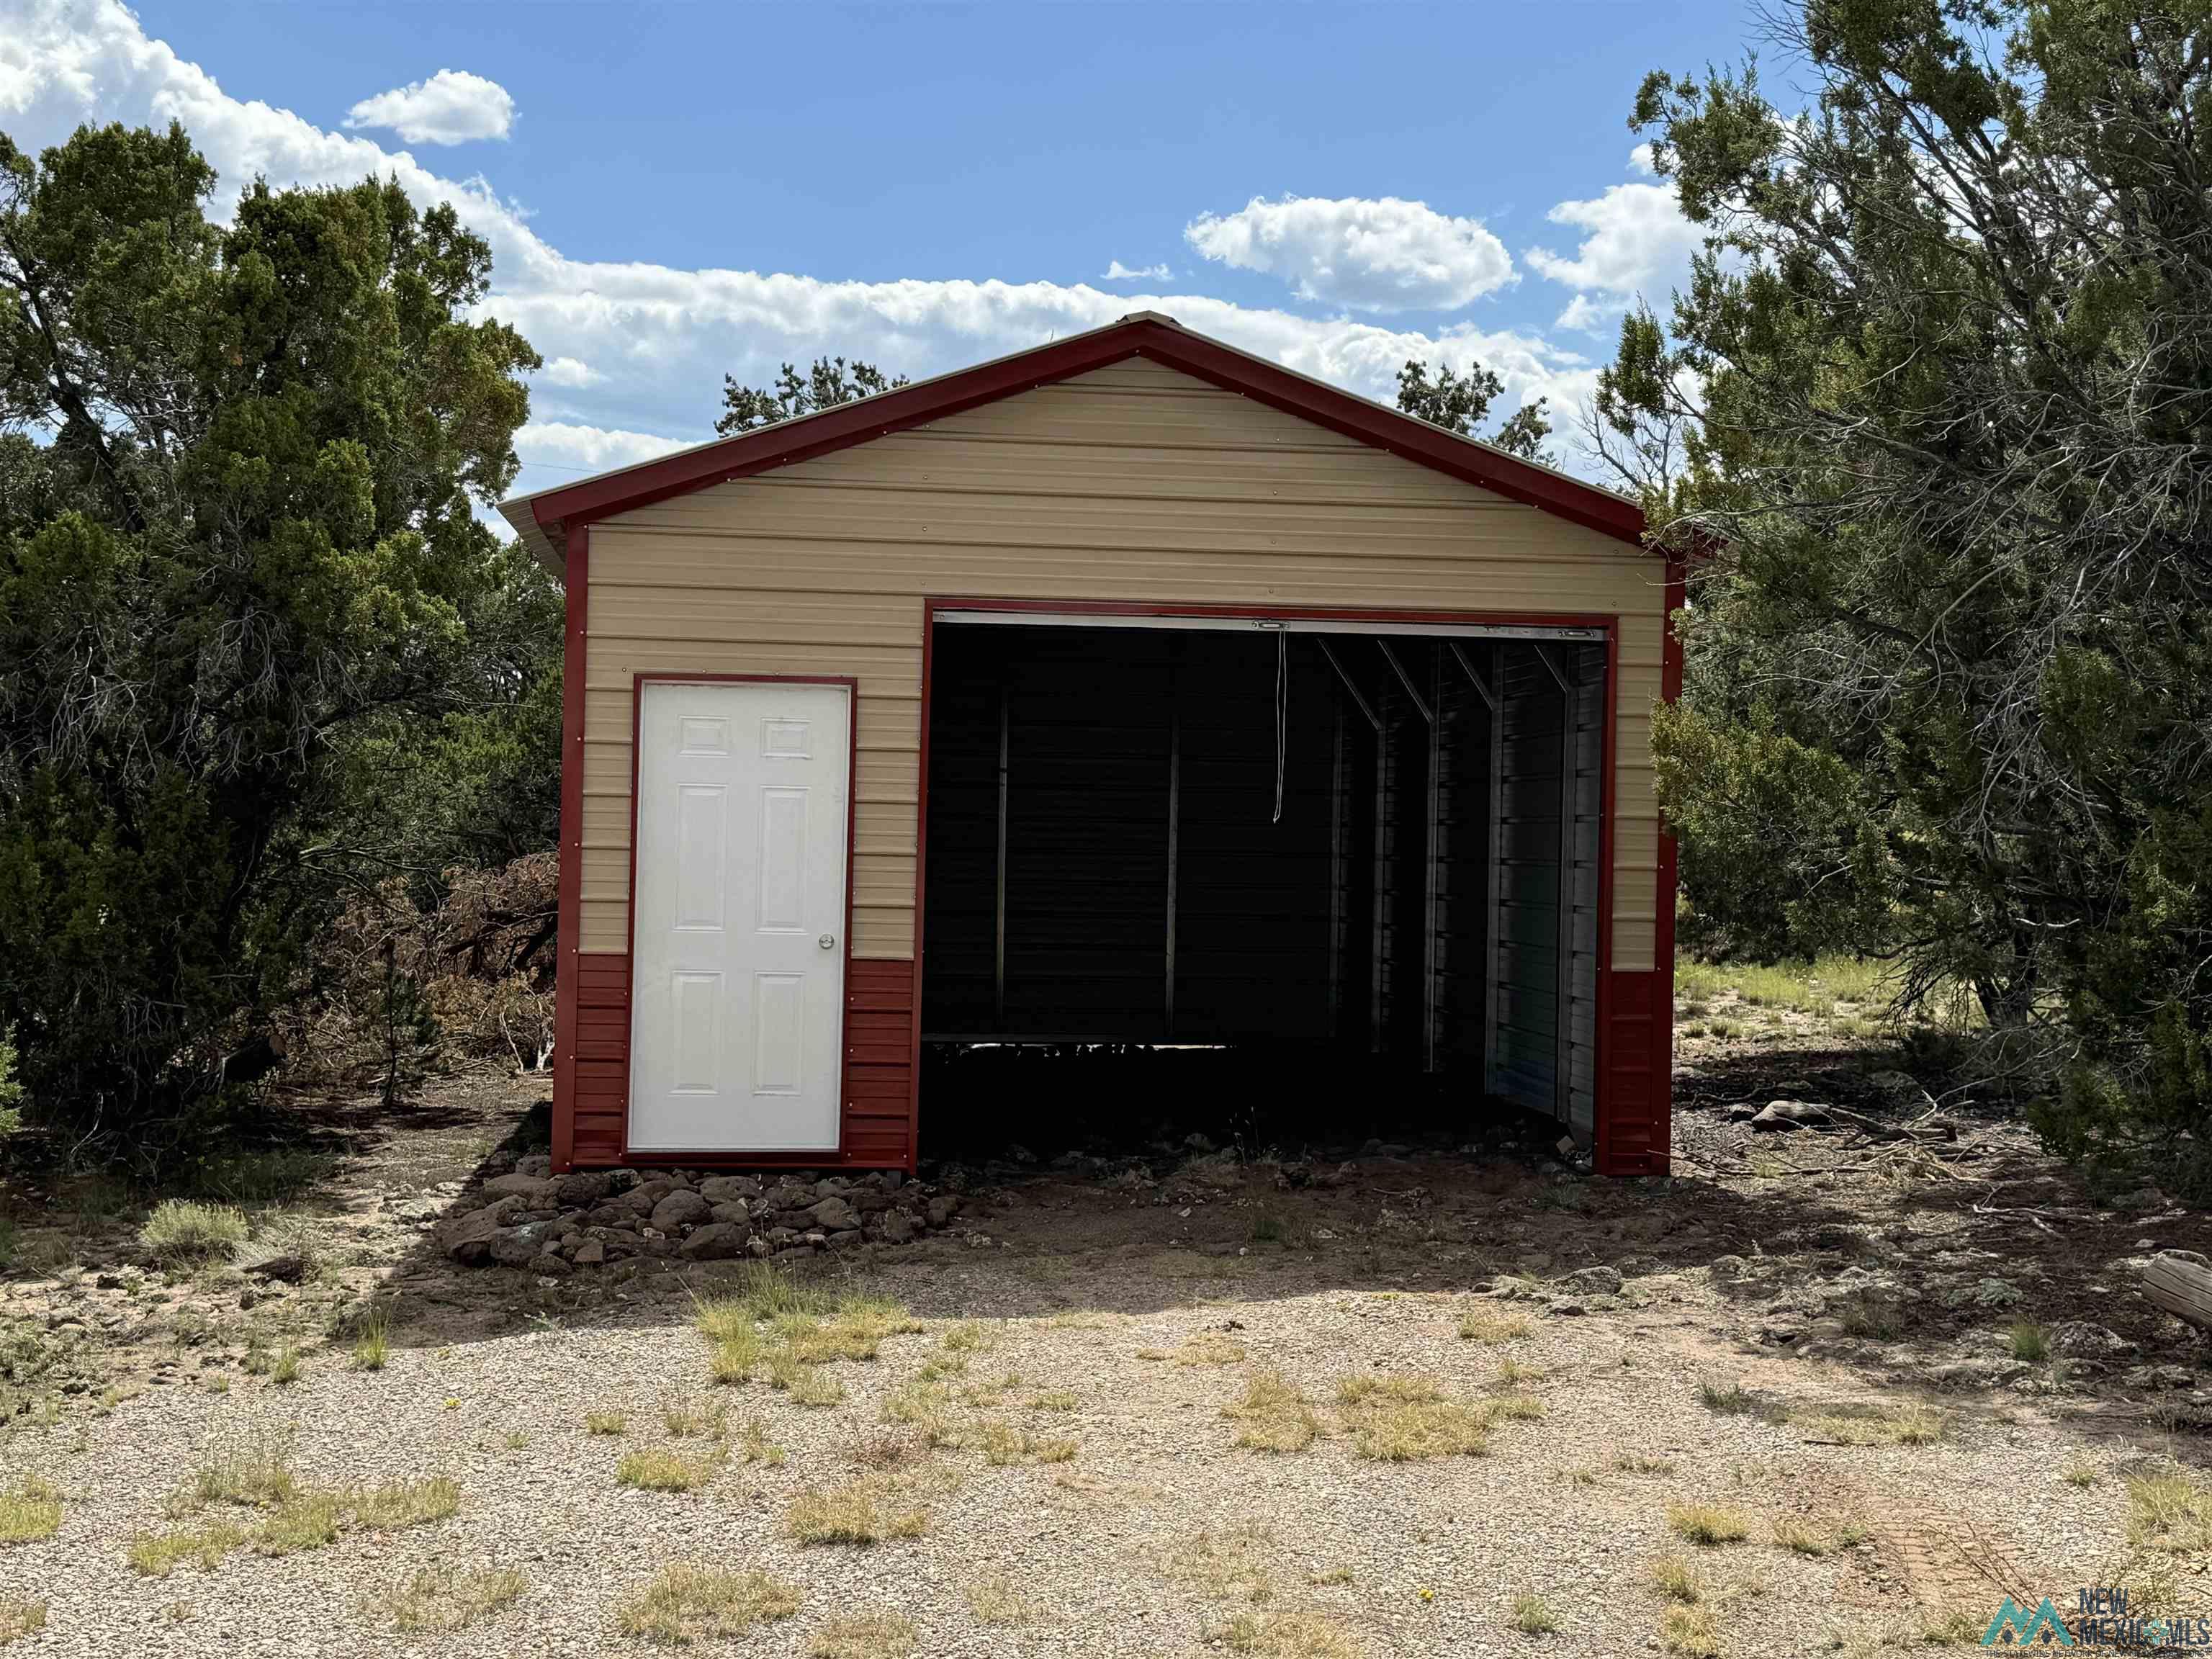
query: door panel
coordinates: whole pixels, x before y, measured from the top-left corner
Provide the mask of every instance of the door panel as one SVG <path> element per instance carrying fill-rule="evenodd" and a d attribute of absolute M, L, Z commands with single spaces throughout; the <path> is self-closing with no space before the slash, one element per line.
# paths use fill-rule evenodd
<path fill-rule="evenodd" d="M 647 682 L 640 699 L 629 1142 L 635 1151 L 740 1152 L 834 1150 L 838 1147 L 852 708 L 848 688 L 799 684 Z"/>

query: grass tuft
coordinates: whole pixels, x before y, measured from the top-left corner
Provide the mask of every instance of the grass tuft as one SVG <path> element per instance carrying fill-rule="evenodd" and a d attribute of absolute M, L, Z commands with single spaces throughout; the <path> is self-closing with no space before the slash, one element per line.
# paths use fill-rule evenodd
<path fill-rule="evenodd" d="M 250 1431 L 212 1439 L 195 1474 L 190 1496 L 199 1503 L 223 1503 L 251 1507 L 271 1507 L 290 1500 L 297 1492 L 297 1483 L 289 1466 L 293 1444 L 289 1433 L 258 1433 Z"/>
<path fill-rule="evenodd" d="M 2184 1469 L 2137 1476 L 2128 1480 L 2128 1538 L 2131 1544 L 2153 1550 L 2199 1555 L 2212 1548 L 2212 1488 Z"/>
<path fill-rule="evenodd" d="M 388 1309 L 380 1305 L 370 1308 L 362 1320 L 351 1351 L 352 1363 L 356 1369 L 370 1371 L 381 1370 L 388 1362 L 390 1346 L 390 1316 Z"/>
<path fill-rule="evenodd" d="M 1364 1457 L 1400 1462 L 1452 1455 L 1477 1455 L 1487 1451 L 1492 1406 L 1473 1407 L 1445 1399 L 1434 1380 L 1414 1375 L 1348 1376 L 1340 1382 L 1337 1397 L 1356 1451 Z"/>
<path fill-rule="evenodd" d="M 454 1514 L 459 1506 L 460 1490 L 456 1481 L 443 1476 L 420 1480 L 386 1483 L 356 1493 L 350 1505 L 357 1523 L 374 1531 L 390 1531 L 444 1519 Z"/>
<path fill-rule="evenodd" d="M 1241 1398 L 1224 1409 L 1223 1415 L 1238 1423 L 1234 1445 L 1269 1453 L 1291 1453 L 1306 1449 L 1320 1432 L 1321 1423 L 1306 1396 L 1279 1373 L 1271 1370 L 1252 1375 Z"/>
<path fill-rule="evenodd" d="M 693 1457 L 665 1447 L 645 1448 L 625 1455 L 617 1465 L 617 1478 L 620 1485 L 641 1490 L 686 1492 L 708 1485 L 721 1468 L 726 1455 L 720 1446 L 712 1446 Z"/>
<path fill-rule="evenodd" d="M 191 1562 L 204 1571 L 213 1571 L 228 1553 L 246 1542 L 245 1531 L 226 1520 L 178 1528 L 161 1533 L 135 1534 L 126 1547 L 126 1560 L 142 1576 L 166 1578 L 176 1566 Z"/>
<path fill-rule="evenodd" d="M 444 1632 L 459 1629 L 519 1600 L 527 1589 L 526 1575 L 514 1569 L 489 1569 L 465 1571 L 441 1565 L 418 1570 L 404 1584 L 390 1594 L 389 1603 L 395 1623 L 404 1631 Z"/>
<path fill-rule="evenodd" d="M 829 1620 L 815 1632 L 805 1650 L 808 1659 L 902 1659 L 912 1652 L 920 1637 L 914 1622 L 896 1612 L 879 1610 L 841 1615 Z"/>
<path fill-rule="evenodd" d="M 1832 1546 L 1827 1537 L 1795 1517 L 1785 1516 L 1774 1521 L 1771 1529 L 1772 1540 L 1777 1547 L 1804 1557 L 1817 1558 L 1827 1554 Z"/>
<path fill-rule="evenodd" d="M 1718 1659 L 1720 1650 L 1717 1621 L 1711 1609 L 1702 1605 L 1675 1605 L 1666 1608 L 1660 1628 L 1661 1644 L 1666 1651 L 1689 1659 Z"/>
<path fill-rule="evenodd" d="M 47 1620 L 47 1605 L 44 1601 L 24 1598 L 0 1598 L 0 1646 L 44 1630 Z"/>
<path fill-rule="evenodd" d="M 1943 1425 L 1941 1414 L 1930 1407 L 1913 1403 L 1894 1412 L 1876 1407 L 1848 1407 L 1798 1418 L 1794 1420 L 1810 1439 L 1856 1446 L 1894 1445 L 1920 1446 L 1934 1443 L 1942 1438 Z"/>
<path fill-rule="evenodd" d="M 803 1363 L 787 1352 L 773 1354 L 768 1364 L 768 1380 L 773 1388 L 786 1394 L 795 1405 L 817 1408 L 833 1407 L 842 1402 L 846 1395 L 842 1384 L 817 1365 Z"/>
<path fill-rule="evenodd" d="M 1698 1391 L 1698 1401 L 1708 1410 L 1720 1415 L 1751 1415 L 1771 1422 L 1780 1421 L 1784 1414 L 1777 1406 L 1747 1390 L 1739 1382 L 1723 1386 L 1709 1380 L 1700 1380 Z"/>
<path fill-rule="evenodd" d="M 728 1409 L 726 1401 L 694 1395 L 675 1395 L 664 1401 L 662 1411 L 664 1426 L 670 1437 L 679 1438 L 702 1436 L 719 1440 L 726 1436 Z"/>
<path fill-rule="evenodd" d="M 276 1557 L 323 1548 L 336 1540 L 341 1529 L 344 1514 L 339 1497 L 328 1492 L 301 1492 L 269 1511 L 249 1540 L 256 1553 Z"/>
<path fill-rule="evenodd" d="M 1533 1328 L 1533 1322 L 1528 1314 L 1517 1312 L 1498 1312 L 1477 1307 L 1462 1315 L 1457 1331 L 1461 1339 L 1493 1346 L 1527 1336 Z"/>
<path fill-rule="evenodd" d="M 1002 1575 L 979 1581 L 968 1586 L 964 1594 L 971 1612 L 979 1623 L 994 1626 L 1015 1626 L 1027 1623 L 1035 1614 L 1034 1606 L 1015 1589 L 1011 1580 Z"/>
<path fill-rule="evenodd" d="M 1001 1419 L 987 1418 L 980 1425 L 980 1443 L 989 1464 L 1005 1466 L 1072 1462 L 1079 1449 L 1079 1443 L 1070 1437 L 1034 1437 Z"/>
<path fill-rule="evenodd" d="M 1270 1613 L 1247 1610 L 1238 1612 L 1224 1625 L 1207 1632 L 1207 1638 L 1235 1653 L 1255 1656 L 1255 1659 L 1361 1659 L 1362 1649 L 1350 1632 L 1328 1615 L 1309 1609 L 1292 1608 Z"/>
<path fill-rule="evenodd" d="M 735 1638 L 755 1626 L 790 1618 L 797 1612 L 802 1598 L 797 1588 L 756 1571 L 743 1572 L 685 1564 L 672 1564 L 617 1602 L 616 1622 L 622 1632 L 665 1645 L 684 1645 L 701 1638 Z"/>
<path fill-rule="evenodd" d="M 2023 1319 L 2014 1322 L 2011 1328 L 2009 1336 L 2011 1352 L 2016 1358 L 2030 1363 L 2041 1363 L 2048 1358 L 2050 1351 L 2048 1336 L 2043 1327 L 2033 1320 Z"/>
<path fill-rule="evenodd" d="M 1748 1536 L 1748 1522 L 1739 1511 L 1717 1505 L 1701 1504 L 1668 1504 L 1666 1512 L 1667 1523 L 1674 1532 L 1692 1544 L 1707 1547 L 1742 1540 Z"/>
<path fill-rule="evenodd" d="M 1672 1554 L 1656 1561 L 1650 1570 L 1650 1580 L 1654 1588 L 1668 1601 L 1690 1606 L 1700 1601 L 1702 1593 L 1693 1570 L 1686 1558 Z"/>
<path fill-rule="evenodd" d="M 52 1537 L 58 1529 L 64 1512 L 59 1491 L 36 1475 L 26 1474 L 0 1493 L 0 1545 L 34 1541 Z"/>
<path fill-rule="evenodd" d="M 864 1481 L 830 1490 L 810 1489 L 796 1495 L 787 1510 L 787 1524 L 793 1536 L 801 1543 L 871 1546 L 885 1540 L 918 1537 L 928 1529 L 929 1515 L 926 1507 L 899 1510 L 889 1505 L 879 1486 Z"/>
<path fill-rule="evenodd" d="M 1510 1620 L 1512 1627 L 1526 1634 L 1547 1634 L 1556 1632 L 1559 1626 L 1557 1617 L 1540 1597 L 1533 1594 L 1523 1594 L 1516 1597 Z"/>
<path fill-rule="evenodd" d="M 595 1437 L 619 1437 L 627 1434 L 628 1419 L 626 1413 L 614 1410 L 588 1412 L 584 1419 L 587 1434 Z"/>
<path fill-rule="evenodd" d="M 248 1239 L 249 1227 L 244 1213 L 235 1206 L 205 1203 L 190 1200 L 167 1199 L 158 1205 L 140 1230 L 140 1244 L 155 1261 L 167 1266 L 185 1266 L 229 1261 Z"/>

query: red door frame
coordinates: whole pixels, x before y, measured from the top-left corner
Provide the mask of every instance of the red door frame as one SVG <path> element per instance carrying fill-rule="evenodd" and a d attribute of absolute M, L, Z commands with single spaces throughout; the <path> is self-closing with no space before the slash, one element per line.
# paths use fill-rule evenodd
<path fill-rule="evenodd" d="M 930 743 L 935 629 L 939 611 L 1112 617 L 1267 618 L 1370 623 L 1382 629 L 1391 623 L 1579 628 L 1603 630 L 1607 666 L 1605 716 L 1602 733 L 1598 934 L 1593 1060 L 1594 1154 L 1599 1169 L 1607 1168 L 1611 1150 L 1607 1054 L 1612 1006 L 1615 781 L 1620 618 L 1613 615 L 1204 605 L 925 596 L 919 761 L 909 1113 L 909 1156 L 918 1148 L 923 993 Z M 1662 895 L 1670 908 L 1665 932 L 1672 933 L 1670 893 Z"/>
<path fill-rule="evenodd" d="M 842 1162 L 847 1142 L 846 1006 L 850 995 L 860 706 L 859 684 L 854 677 L 670 672 L 640 672 L 633 675 L 629 804 L 630 836 L 626 915 L 626 968 L 633 1040 L 628 1044 L 622 1108 L 622 1161 L 624 1166 L 741 1164 L 752 1166 L 814 1167 L 829 1159 Z M 629 1141 L 635 1070 L 635 945 L 640 805 L 638 787 L 643 694 L 647 684 L 785 684 L 843 688 L 848 701 L 848 770 L 845 831 L 845 896 L 838 1016 L 837 1143 L 834 1149 L 762 1152 L 740 1148 L 633 1150 Z"/>

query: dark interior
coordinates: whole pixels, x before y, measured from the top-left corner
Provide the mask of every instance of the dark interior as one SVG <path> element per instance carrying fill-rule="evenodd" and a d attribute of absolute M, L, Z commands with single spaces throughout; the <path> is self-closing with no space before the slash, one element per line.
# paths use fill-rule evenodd
<path fill-rule="evenodd" d="M 1028 1102 L 1026 1139 L 1053 1139 L 1034 1121 L 1039 1090 L 1053 1095 L 1070 1145 L 1101 1115 L 1146 1114 L 1226 1131 L 1258 1090 L 1292 1119 L 1304 1100 L 1342 1120 L 1347 1091 L 1454 1129 L 1471 1124 L 1491 1097 L 1571 1123 L 1594 993 L 1604 648 L 1591 639 L 1300 632 L 1257 624 L 1230 629 L 939 623 L 933 638 L 924 931 L 925 1110 L 935 1138 L 982 1128 L 999 1082 Z"/>

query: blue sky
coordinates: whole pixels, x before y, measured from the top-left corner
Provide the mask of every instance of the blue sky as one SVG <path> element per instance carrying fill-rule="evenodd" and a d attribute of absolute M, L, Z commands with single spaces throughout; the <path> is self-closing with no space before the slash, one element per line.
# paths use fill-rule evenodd
<path fill-rule="evenodd" d="M 1141 304 L 1374 397 L 1407 355 L 1492 366 L 1511 398 L 1583 398 L 1624 308 L 1640 294 L 1662 309 L 1697 239 L 1632 151 L 1625 115 L 1643 73 L 1738 58 L 1752 27 L 1741 4 L 625 6 L 495 1 L 391 7 L 0 0 L 0 127 L 27 147 L 56 142 L 80 120 L 183 118 L 232 190 L 253 172 L 311 185 L 392 171 L 419 199 L 453 198 L 496 250 L 494 311 L 516 322 L 548 357 L 520 441 L 529 489 L 708 435 L 725 369 L 760 382 L 782 361 L 843 349 L 918 377 L 1094 325 Z"/>

